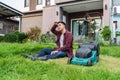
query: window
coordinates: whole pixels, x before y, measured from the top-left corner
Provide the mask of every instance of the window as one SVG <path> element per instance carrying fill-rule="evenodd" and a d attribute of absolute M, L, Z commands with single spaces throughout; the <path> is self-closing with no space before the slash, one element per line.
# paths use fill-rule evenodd
<path fill-rule="evenodd" d="M 29 7 L 29 0 L 25 0 L 24 5 L 24 7 Z"/>
<path fill-rule="evenodd" d="M 50 0 L 46 0 L 46 6 L 50 6 Z"/>
<path fill-rule="evenodd" d="M 42 0 L 37 0 L 37 5 L 38 5 L 42 4 Z"/>
<path fill-rule="evenodd" d="M 113 22 L 115 25 L 115 29 L 117 29 L 118 28 L 117 21 L 113 21 Z"/>

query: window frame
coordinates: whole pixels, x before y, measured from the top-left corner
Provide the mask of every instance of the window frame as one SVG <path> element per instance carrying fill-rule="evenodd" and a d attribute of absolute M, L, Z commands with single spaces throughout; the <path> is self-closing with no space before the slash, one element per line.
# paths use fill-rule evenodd
<path fill-rule="evenodd" d="M 48 5 L 48 0 L 46 0 L 46 6 L 50 6 L 51 4 L 51 0 L 49 0 L 49 4 Z"/>
<path fill-rule="evenodd" d="M 26 1 L 28 0 L 24 0 L 24 7 L 29 7 L 30 4 L 30 0 Z M 27 2 L 28 2 L 28 3 L 27 4 Z"/>
<path fill-rule="evenodd" d="M 41 0 L 37 0 L 37 5 L 41 5 L 42 3 L 42 0 L 41 1 L 40 3 L 39 1 Z"/>

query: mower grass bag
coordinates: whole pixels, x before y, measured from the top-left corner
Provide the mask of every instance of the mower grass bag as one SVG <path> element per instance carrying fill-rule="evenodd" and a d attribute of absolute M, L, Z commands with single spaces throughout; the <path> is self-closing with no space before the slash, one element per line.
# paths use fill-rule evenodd
<path fill-rule="evenodd" d="M 100 52 L 100 47 L 98 43 L 99 42 L 93 41 L 90 41 L 86 42 L 81 45 L 79 45 L 79 49 L 80 47 L 89 48 L 92 50 L 96 50 L 97 52 L 97 56 L 99 56 Z"/>
<path fill-rule="evenodd" d="M 75 56 L 78 58 L 88 58 L 92 56 L 92 50 L 88 48 L 79 48 L 76 52 Z"/>
<path fill-rule="evenodd" d="M 97 63 L 99 60 L 99 54 L 100 48 L 98 43 L 94 41 L 90 41 L 86 42 L 81 45 L 79 45 L 79 49 L 77 50 L 75 56 L 74 54 L 73 58 L 69 59 L 68 62 L 70 64 L 75 64 L 87 66 L 92 66 L 92 65 Z"/>

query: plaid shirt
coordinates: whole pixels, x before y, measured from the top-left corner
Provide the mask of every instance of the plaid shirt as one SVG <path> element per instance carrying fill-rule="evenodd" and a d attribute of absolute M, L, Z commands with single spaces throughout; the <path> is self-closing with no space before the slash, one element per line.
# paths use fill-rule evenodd
<path fill-rule="evenodd" d="M 51 27 L 51 32 L 55 34 L 57 37 L 57 39 L 55 43 L 57 44 L 58 48 L 54 50 L 61 51 L 66 51 L 67 52 L 67 56 L 71 58 L 73 57 L 73 46 L 72 45 L 73 41 L 73 37 L 71 33 L 72 32 L 67 31 L 65 32 L 64 37 L 63 43 L 63 47 L 60 47 L 60 40 L 61 32 L 57 31 L 56 32 L 56 27 L 58 26 L 53 25 L 52 29 Z"/>

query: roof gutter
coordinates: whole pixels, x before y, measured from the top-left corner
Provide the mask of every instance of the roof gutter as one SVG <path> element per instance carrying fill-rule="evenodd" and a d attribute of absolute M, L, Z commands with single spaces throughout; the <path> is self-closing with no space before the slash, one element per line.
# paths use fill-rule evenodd
<path fill-rule="evenodd" d="M 0 6 L 2 6 L 18 14 L 21 16 L 23 15 L 23 13 L 7 5 L 1 2 L 0 1 Z"/>

